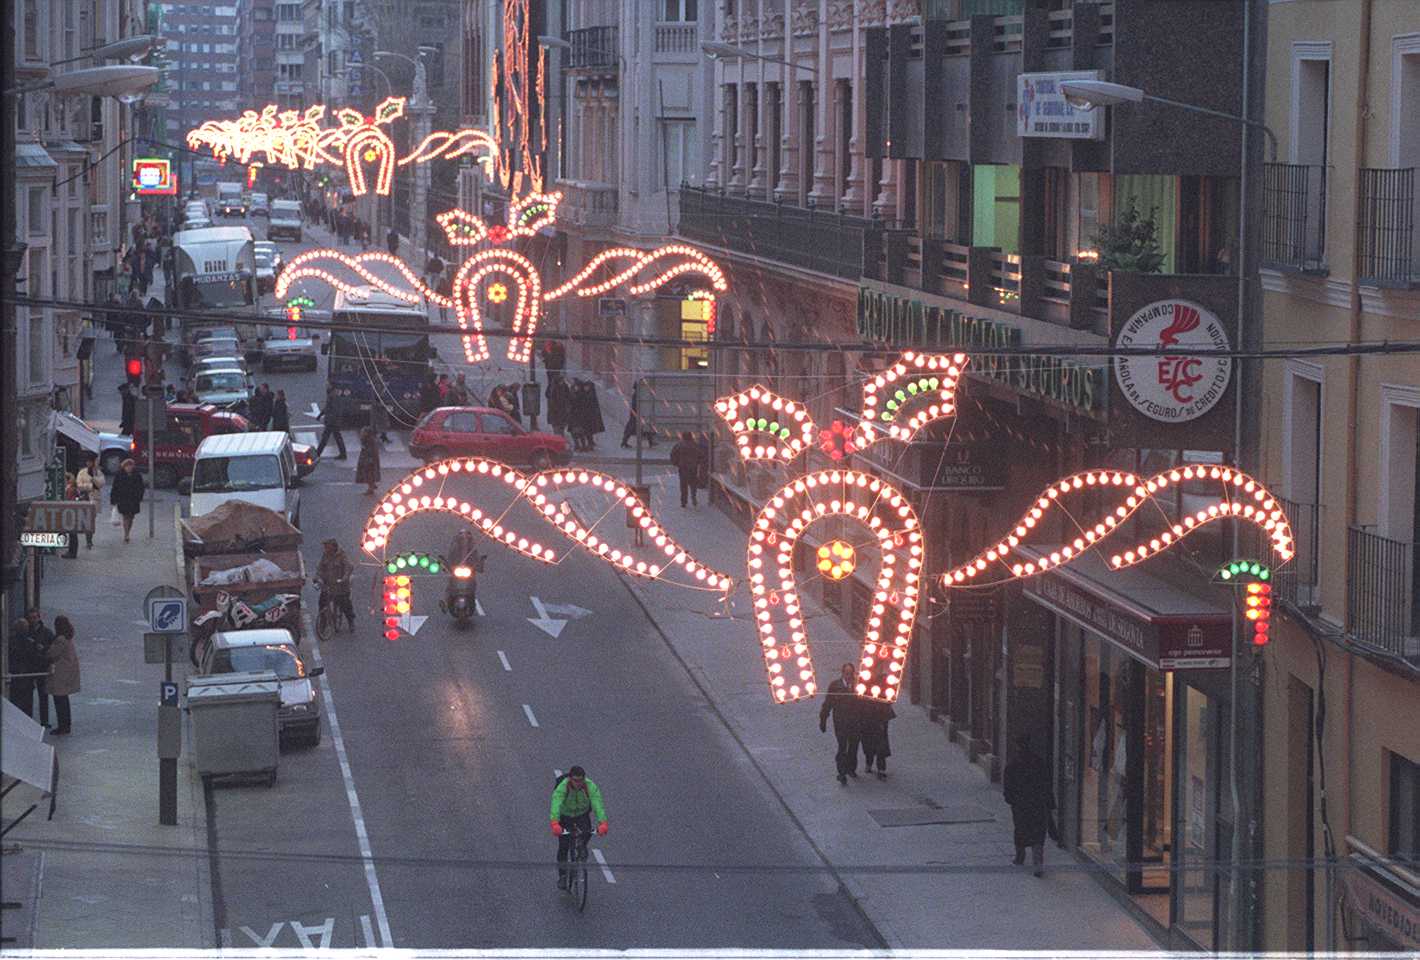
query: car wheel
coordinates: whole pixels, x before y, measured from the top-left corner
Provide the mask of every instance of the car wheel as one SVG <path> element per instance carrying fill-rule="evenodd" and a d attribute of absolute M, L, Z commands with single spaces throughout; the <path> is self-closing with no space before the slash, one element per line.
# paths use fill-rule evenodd
<path fill-rule="evenodd" d="M 154 486 L 161 488 L 169 488 L 176 487 L 178 480 L 178 474 L 176 468 L 168 465 L 160 465 L 155 468 L 154 477 Z"/>
<path fill-rule="evenodd" d="M 310 746 L 314 747 L 319 745 L 321 743 L 322 735 L 321 723 L 318 720 L 313 729 L 312 734 L 309 739 Z"/>
<path fill-rule="evenodd" d="M 104 454 L 100 463 L 101 468 L 104 473 L 111 476 L 117 474 L 121 468 L 121 463 L 125 458 L 124 454 L 118 451 L 111 451 Z"/>
<path fill-rule="evenodd" d="M 425 458 L 426 463 L 433 463 L 447 459 L 449 455 L 447 449 L 440 447 L 430 448 Z"/>
<path fill-rule="evenodd" d="M 531 459 L 531 466 L 538 471 L 542 471 L 550 468 L 551 464 L 551 459 L 547 451 L 543 450 L 536 451 Z"/>

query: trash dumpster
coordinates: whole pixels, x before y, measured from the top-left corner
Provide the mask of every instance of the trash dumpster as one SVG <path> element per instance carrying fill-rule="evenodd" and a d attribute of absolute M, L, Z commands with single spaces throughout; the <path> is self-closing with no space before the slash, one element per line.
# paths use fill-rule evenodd
<path fill-rule="evenodd" d="M 273 672 L 227 673 L 188 678 L 187 704 L 192 720 L 194 761 L 204 781 L 216 776 L 237 775 L 265 776 L 269 787 L 276 779 L 279 751 L 278 711 L 280 704 L 280 682 Z"/>

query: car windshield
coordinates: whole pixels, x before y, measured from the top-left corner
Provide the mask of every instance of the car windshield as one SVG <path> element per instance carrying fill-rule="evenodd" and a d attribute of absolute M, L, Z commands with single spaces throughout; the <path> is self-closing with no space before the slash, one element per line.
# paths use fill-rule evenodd
<path fill-rule="evenodd" d="M 196 380 L 195 390 L 199 393 L 226 393 L 243 391 L 245 387 L 245 377 L 238 371 L 218 371 L 199 375 Z"/>
<path fill-rule="evenodd" d="M 215 339 L 236 339 L 236 332 L 234 327 L 211 327 L 197 331 L 194 335 L 194 339 L 199 342 L 204 340 Z"/>
<path fill-rule="evenodd" d="M 184 277 L 179 292 L 180 305 L 185 308 L 196 307 L 215 307 L 245 305 L 250 302 L 248 284 L 240 278 L 211 282 L 199 282 L 190 277 Z"/>
<path fill-rule="evenodd" d="M 192 487 L 194 492 L 234 492 L 282 488 L 282 480 L 279 462 L 276 456 L 211 457 L 198 459 L 195 465 Z"/>
<path fill-rule="evenodd" d="M 300 209 L 298 204 L 287 202 L 278 202 L 272 205 L 272 214 L 292 219 L 298 218 L 300 214 Z"/>
<path fill-rule="evenodd" d="M 219 650 L 214 654 L 211 669 L 211 673 L 264 672 L 274 672 L 281 680 L 294 680 L 305 676 L 304 665 L 291 648 L 284 645 L 258 645 L 237 647 Z"/>
<path fill-rule="evenodd" d="M 238 353 L 239 342 L 234 338 L 210 338 L 198 345 L 199 351 L 207 357 L 234 356 Z"/>
<path fill-rule="evenodd" d="M 255 262 L 258 267 L 269 267 L 273 265 L 274 255 L 272 251 L 262 249 L 258 249 L 254 252 Z"/>

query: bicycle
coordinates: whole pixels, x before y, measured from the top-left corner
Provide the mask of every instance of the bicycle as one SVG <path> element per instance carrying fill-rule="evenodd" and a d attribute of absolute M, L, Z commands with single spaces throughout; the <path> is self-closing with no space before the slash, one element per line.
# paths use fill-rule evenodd
<path fill-rule="evenodd" d="M 335 599 L 342 594 L 348 596 L 350 588 L 350 576 L 339 579 L 329 590 L 317 580 L 319 590 L 318 611 L 316 621 L 316 633 L 319 640 L 328 643 L 340 627 L 340 621 L 344 618 L 348 629 L 353 629 L 353 620 L 347 616 Z"/>
<path fill-rule="evenodd" d="M 588 896 L 589 874 L 587 866 L 588 854 L 588 845 L 592 835 L 592 831 L 582 830 L 575 822 L 571 830 L 571 848 L 569 852 L 569 861 L 558 865 L 566 870 L 569 881 L 566 890 L 575 904 L 579 913 L 584 912 Z"/>

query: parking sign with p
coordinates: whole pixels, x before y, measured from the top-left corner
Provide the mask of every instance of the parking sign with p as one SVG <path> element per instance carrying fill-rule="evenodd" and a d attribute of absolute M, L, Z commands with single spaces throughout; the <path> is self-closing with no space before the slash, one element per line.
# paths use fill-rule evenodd
<path fill-rule="evenodd" d="M 151 632 L 169 634 L 181 634 L 187 630 L 187 601 L 185 597 L 161 597 L 151 600 L 149 607 L 149 623 Z"/>

